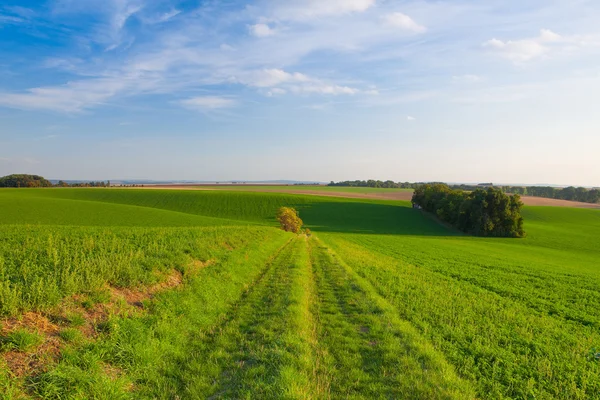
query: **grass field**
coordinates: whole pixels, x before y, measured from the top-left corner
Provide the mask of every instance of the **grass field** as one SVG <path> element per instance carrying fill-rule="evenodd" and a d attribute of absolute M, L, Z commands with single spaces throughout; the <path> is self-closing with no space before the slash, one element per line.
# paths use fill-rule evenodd
<path fill-rule="evenodd" d="M 317 191 L 325 193 L 330 192 L 363 193 L 362 194 L 384 193 L 397 192 L 411 192 L 412 194 L 413 189 L 382 188 L 360 187 L 327 186 L 323 185 L 262 185 L 235 186 L 221 185 L 223 186 L 213 185 L 209 186 L 197 186 L 197 188 L 201 188 L 217 190 L 234 191 L 253 191 L 268 192 L 272 191 L 283 192 L 289 191 L 291 192 L 300 190 Z"/>
<path fill-rule="evenodd" d="M 109 189 L 0 190 L 0 315 L 0 386 L 3 398 L 165 398 L 274 398 L 557 399 L 600 399 L 600 244 L 600 210 L 547 207 L 525 207 L 526 239 L 473 238 L 445 228 L 404 202 L 232 191 L 192 191 Z M 276 230 L 275 211 L 281 206 L 296 206 L 313 236 L 293 235 Z"/>

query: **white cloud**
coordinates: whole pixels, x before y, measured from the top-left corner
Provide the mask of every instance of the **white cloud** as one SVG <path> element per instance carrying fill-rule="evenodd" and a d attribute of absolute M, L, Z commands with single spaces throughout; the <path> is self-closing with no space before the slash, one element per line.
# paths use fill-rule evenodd
<path fill-rule="evenodd" d="M 269 25 L 261 23 L 257 23 L 259 24 L 251 25 L 248 27 L 250 34 L 256 37 L 262 38 L 274 35 L 276 32 L 275 30 L 269 27 Z"/>
<path fill-rule="evenodd" d="M 36 14 L 36 12 L 31 9 L 19 6 L 7 6 L 9 7 L 4 7 L 4 10 L 27 19 L 33 18 Z"/>
<path fill-rule="evenodd" d="M 193 110 L 213 110 L 232 107 L 236 105 L 237 101 L 233 99 L 224 97 L 214 96 L 201 96 L 199 97 L 195 97 L 180 101 L 180 104 L 184 107 Z"/>
<path fill-rule="evenodd" d="M 122 43 L 127 42 L 129 38 L 125 29 L 129 20 L 136 16 L 143 20 L 142 11 L 152 4 L 144 0 L 88 0 L 84 1 L 76 0 L 56 0 L 51 2 L 53 14 L 60 16 L 85 14 L 94 16 L 93 22 L 89 22 L 89 32 L 82 40 L 90 40 L 105 46 L 105 51 L 110 51 L 120 47 Z M 145 19 L 149 22 L 155 20 L 156 16 Z"/>
<path fill-rule="evenodd" d="M 0 7 L 0 26 L 3 24 L 20 24 L 28 22 L 35 17 L 36 13 L 30 9 L 18 6 L 9 6 L 5 7 Z"/>
<path fill-rule="evenodd" d="M 287 91 L 298 94 L 348 95 L 358 94 L 360 90 L 346 86 L 337 85 L 310 77 L 304 74 L 296 72 L 292 73 L 279 69 L 265 69 L 240 75 L 232 80 L 248 86 L 263 88 L 279 87 L 271 90 L 266 94 L 269 96 L 276 94 L 283 94 Z"/>
<path fill-rule="evenodd" d="M 19 24 L 25 22 L 23 18 L 5 15 L 0 14 L 0 25 L 5 24 Z"/>
<path fill-rule="evenodd" d="M 305 75 L 300 73 L 289 73 L 280 69 L 265 69 L 263 70 L 250 72 L 242 75 L 241 79 L 236 79 L 241 83 L 251 86 L 258 87 L 273 87 L 284 83 L 299 82 L 308 82 L 312 79 Z"/>
<path fill-rule="evenodd" d="M 157 20 L 157 22 L 164 22 L 168 21 L 173 18 L 182 13 L 180 12 L 182 11 L 175 9 L 172 10 L 172 11 L 165 13 L 161 14 Z"/>
<path fill-rule="evenodd" d="M 100 104 L 126 88 L 128 84 L 126 80 L 110 79 L 94 79 L 71 82 L 65 85 L 33 88 L 23 93 L 0 93 L 0 105 L 21 109 L 38 109 L 65 112 L 78 112 L 89 107 Z"/>
<path fill-rule="evenodd" d="M 542 29 L 539 36 L 532 38 L 511 41 L 513 40 L 504 41 L 494 38 L 484 43 L 484 47 L 488 48 L 497 53 L 501 56 L 510 60 L 516 63 L 525 62 L 547 55 L 552 49 L 552 46 L 563 41 L 563 37 L 549 30 Z"/>
<path fill-rule="evenodd" d="M 415 121 L 416 119 L 416 118 L 411 116 L 407 116 L 407 121 Z"/>
<path fill-rule="evenodd" d="M 382 17 L 383 21 L 388 25 L 392 27 L 411 32 L 416 33 L 421 33 L 426 31 L 426 28 L 416 22 L 409 16 L 400 12 L 395 12 Z"/>
<path fill-rule="evenodd" d="M 357 89 L 345 86 L 333 85 L 328 84 L 324 83 L 313 83 L 308 85 L 297 85 L 291 86 L 290 90 L 295 93 L 308 94 L 338 95 L 353 95 L 361 92 Z"/>
<path fill-rule="evenodd" d="M 363 13 L 376 4 L 376 0 L 287 0 L 276 7 L 273 11 L 273 15 L 276 19 L 289 20 L 303 20 L 307 19 L 340 15 L 351 13 Z"/>
<path fill-rule="evenodd" d="M 553 32 L 550 30 L 546 29 L 542 29 L 540 32 L 539 40 L 543 42 L 557 42 L 561 40 L 562 36 Z"/>
<path fill-rule="evenodd" d="M 177 9 L 172 9 L 172 10 L 148 16 L 140 16 L 140 18 L 144 23 L 149 24 L 158 24 L 162 23 L 167 22 L 174 18 L 182 13 L 182 11 Z"/>

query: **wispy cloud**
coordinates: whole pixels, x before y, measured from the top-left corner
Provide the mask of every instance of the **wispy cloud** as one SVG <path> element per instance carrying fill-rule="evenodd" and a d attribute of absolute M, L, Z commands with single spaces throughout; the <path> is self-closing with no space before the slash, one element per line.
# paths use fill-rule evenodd
<path fill-rule="evenodd" d="M 547 57 L 557 53 L 569 53 L 589 47 L 596 47 L 600 46 L 600 41 L 598 36 L 583 35 L 570 35 L 564 36 L 547 29 L 542 29 L 538 36 L 532 38 L 513 40 L 502 40 L 495 38 L 484 43 L 484 47 L 496 54 L 505 58 L 515 63 L 523 63 L 537 59 Z"/>
<path fill-rule="evenodd" d="M 352 13 L 360 13 L 367 10 L 376 4 L 376 0 L 290 0 L 283 2 L 274 2 L 271 10 L 267 11 L 272 17 L 283 20 L 303 20 L 313 18 L 327 17 Z"/>
<path fill-rule="evenodd" d="M 540 35 L 536 37 L 527 39 L 503 41 L 495 38 L 484 43 L 485 47 L 514 62 L 522 62 L 531 60 L 542 56 L 546 54 L 550 51 L 552 45 L 561 41 L 561 36 L 549 30 L 541 30 Z"/>
<path fill-rule="evenodd" d="M 392 27 L 402 30 L 415 33 L 422 33 L 426 31 L 426 27 L 421 25 L 416 22 L 409 16 L 400 12 L 396 12 L 383 16 L 382 19 L 386 24 Z"/>
<path fill-rule="evenodd" d="M 28 22 L 36 16 L 36 12 L 31 9 L 19 6 L 7 6 L 3 7 L 0 7 L 0 26 L 3 24 L 7 25 L 10 24 L 20 24 Z"/>
<path fill-rule="evenodd" d="M 262 23 L 257 23 L 259 24 L 249 25 L 248 29 L 251 35 L 261 38 L 271 36 L 275 34 L 276 33 L 275 29 L 272 29 L 269 25 Z"/>
<path fill-rule="evenodd" d="M 238 102 L 234 99 L 229 98 L 214 96 L 202 96 L 198 97 L 195 97 L 183 100 L 180 101 L 180 104 L 184 107 L 191 110 L 199 111 L 214 110 L 234 107 Z"/>
<path fill-rule="evenodd" d="M 0 14 L 0 25 L 3 24 L 17 24 L 25 22 L 26 21 L 22 18 L 18 17 L 9 15 L 4 15 Z"/>
<path fill-rule="evenodd" d="M 29 89 L 23 93 L 0 93 L 0 105 L 23 109 L 39 109 L 63 112 L 79 112 L 86 108 L 102 104 L 113 96 L 127 88 L 127 81 L 118 79 L 110 79 L 96 79 L 76 81 L 60 86 L 41 87 Z"/>
<path fill-rule="evenodd" d="M 35 17 L 37 14 L 35 11 L 29 8 L 24 7 L 20 6 L 4 6 L 3 10 L 26 19 L 30 19 Z"/>
<path fill-rule="evenodd" d="M 171 10 L 166 12 L 162 12 L 158 14 L 155 16 L 148 17 L 144 17 L 144 21 L 151 24 L 162 23 L 169 21 L 182 13 L 182 11 L 177 9 L 173 9 Z"/>
<path fill-rule="evenodd" d="M 114 99 L 132 98 L 148 94 L 168 95 L 167 102 L 188 96 L 190 91 L 206 90 L 225 100 L 255 95 L 305 98 L 311 96 L 344 96 L 371 106 L 421 101 L 438 95 L 444 84 L 469 84 L 488 85 L 492 80 L 473 74 L 461 74 L 460 68 L 449 68 L 466 56 L 475 71 L 487 53 L 521 64 L 552 55 L 573 53 L 598 42 L 593 35 L 560 35 L 549 29 L 532 38 L 483 40 L 500 34 L 462 39 L 451 43 L 444 39 L 453 26 L 443 16 L 449 13 L 480 16 L 487 8 L 463 5 L 452 8 L 441 3 L 404 2 L 401 13 L 393 2 L 370 0 L 292 0 L 284 2 L 258 1 L 247 7 L 227 7 L 219 14 L 212 2 L 193 11 L 171 1 L 151 2 L 147 0 L 55 0 L 52 16 L 62 21 L 83 21 L 80 15 L 89 16 L 89 29 L 83 30 L 75 51 L 70 54 L 53 54 L 40 64 L 45 68 L 61 72 L 54 84 L 9 90 L 0 88 L 0 105 L 31 110 L 38 109 L 74 113 L 111 103 Z M 198 103 L 181 101 L 182 105 L 205 109 L 232 106 L 200 97 Z M 31 13 L 25 9 L 9 11 L 12 18 L 30 17 Z M 436 70 L 431 80 L 422 77 Z M 251 103 L 239 100 L 238 105 Z"/>

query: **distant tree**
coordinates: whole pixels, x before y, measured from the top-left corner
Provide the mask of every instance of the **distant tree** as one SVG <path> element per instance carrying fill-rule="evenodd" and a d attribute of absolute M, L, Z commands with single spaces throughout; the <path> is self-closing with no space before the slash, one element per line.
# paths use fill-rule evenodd
<path fill-rule="evenodd" d="M 26 187 L 51 187 L 52 183 L 44 178 L 40 176 L 36 175 L 20 174 L 13 174 L 0 178 L 0 187 L 11 187 L 15 188 Z"/>
<path fill-rule="evenodd" d="M 288 232 L 299 233 L 301 230 L 303 223 L 299 216 L 298 212 L 294 208 L 286 207 L 281 207 L 277 213 L 277 218 L 283 230 Z"/>

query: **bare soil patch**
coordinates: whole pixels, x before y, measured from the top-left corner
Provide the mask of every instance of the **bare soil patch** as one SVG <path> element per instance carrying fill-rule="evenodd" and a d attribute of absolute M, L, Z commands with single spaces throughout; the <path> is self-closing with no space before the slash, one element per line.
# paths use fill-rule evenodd
<path fill-rule="evenodd" d="M 0 337 L 4 337 L 19 329 L 35 332 L 43 338 L 42 343 L 34 349 L 27 351 L 10 350 L 0 353 L 0 361 L 4 361 L 9 371 L 16 377 L 32 376 L 43 372 L 51 363 L 57 359 L 64 344 L 59 335 L 62 329 L 69 327 L 69 315 L 80 315 L 83 319 L 83 324 L 77 327 L 86 338 L 93 340 L 98 334 L 98 327 L 109 319 L 109 315 L 134 315 L 142 311 L 145 301 L 151 299 L 158 293 L 177 288 L 183 283 L 184 275 L 175 269 L 161 278 L 160 283 L 148 286 L 135 288 L 119 288 L 107 286 L 106 290 L 110 296 L 106 302 L 86 306 L 87 296 L 82 294 L 75 295 L 66 299 L 54 309 L 47 312 L 27 312 L 16 318 L 7 318 L 0 320 Z M 206 261 L 192 260 L 185 275 L 196 275 L 200 270 L 214 264 L 213 260 Z"/>
<path fill-rule="evenodd" d="M 564 200 L 545 198 L 539 197 L 525 196 L 521 196 L 522 201 L 527 205 L 534 206 L 543 206 L 566 207 L 582 208 L 593 209 L 600 209 L 600 204 L 596 204 Z"/>

